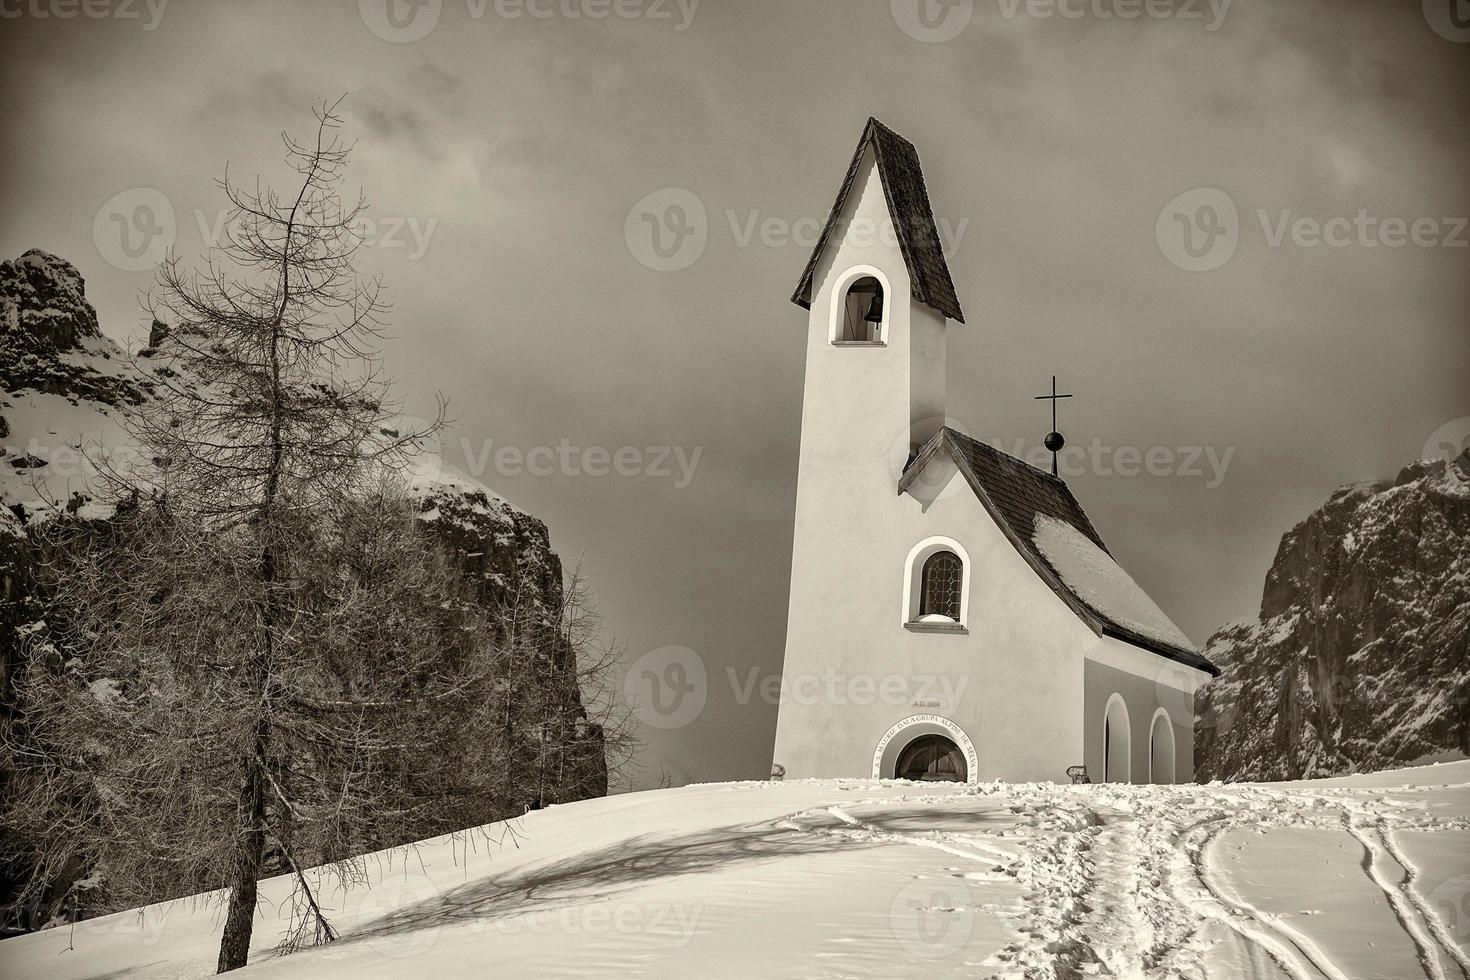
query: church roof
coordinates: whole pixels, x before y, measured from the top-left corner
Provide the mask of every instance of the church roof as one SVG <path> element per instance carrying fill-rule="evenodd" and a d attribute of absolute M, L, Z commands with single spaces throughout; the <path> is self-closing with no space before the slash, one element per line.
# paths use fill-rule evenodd
<path fill-rule="evenodd" d="M 815 271 L 854 184 L 866 149 L 872 148 L 898 241 L 911 280 L 913 297 L 947 317 L 963 323 L 964 319 L 938 234 L 915 145 L 870 116 L 834 204 L 792 299 L 799 306 L 810 310 Z"/>
<path fill-rule="evenodd" d="M 934 455 L 947 451 L 1007 538 L 1050 587 L 1099 635 L 1107 635 L 1218 677 L 1219 670 L 1202 655 L 1117 564 L 1065 481 L 946 426 L 914 457 L 897 487 L 902 494 Z M 1060 540 L 1053 528 L 1067 528 Z"/>

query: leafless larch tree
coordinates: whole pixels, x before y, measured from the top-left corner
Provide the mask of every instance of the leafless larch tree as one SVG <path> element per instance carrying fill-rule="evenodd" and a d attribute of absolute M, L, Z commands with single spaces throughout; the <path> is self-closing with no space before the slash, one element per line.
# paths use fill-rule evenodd
<path fill-rule="evenodd" d="M 332 871 L 343 887 L 362 876 L 362 853 L 503 817 L 511 800 L 536 805 L 548 767 L 561 767 L 591 724 L 574 693 L 556 691 L 538 673 L 570 656 L 590 683 L 604 677 L 612 659 L 593 650 L 584 590 L 576 581 L 550 624 L 488 606 L 442 546 L 430 539 L 402 493 L 403 474 L 425 432 L 395 430 L 376 351 L 385 311 L 379 280 L 361 280 L 354 265 L 364 201 L 344 206 L 339 193 L 350 148 L 340 138 L 335 103 L 319 108 L 314 141 L 283 139 L 299 183 L 290 197 L 220 181 L 232 207 L 225 240 L 203 269 L 189 272 L 172 257 L 159 271 L 154 316 L 170 322 L 159 394 L 128 418 L 141 463 L 114 477 L 121 504 L 105 533 L 57 528 L 49 541 L 50 626 L 18 682 L 20 710 L 10 738 L 17 785 L 4 820 L 33 850 L 37 887 L 80 867 L 104 867 L 114 894 L 131 904 L 224 886 L 228 909 L 218 958 L 221 973 L 247 963 L 260 878 L 281 872 L 295 876 L 298 917 L 283 946 L 332 940 L 336 933 L 316 893 Z"/>

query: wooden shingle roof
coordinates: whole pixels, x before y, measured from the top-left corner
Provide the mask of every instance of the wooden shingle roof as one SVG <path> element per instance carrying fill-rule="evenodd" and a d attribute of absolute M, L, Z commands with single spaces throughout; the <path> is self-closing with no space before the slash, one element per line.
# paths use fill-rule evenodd
<path fill-rule="evenodd" d="M 1035 539 L 1038 515 L 1070 525 L 1111 558 L 1110 553 L 1065 481 L 947 426 L 932 438 L 909 464 L 897 487 L 901 494 L 936 453 L 948 452 L 1003 533 L 1050 587 L 1098 634 L 1109 636 L 1218 677 L 1219 669 L 1193 648 L 1168 643 L 1126 625 L 1069 587 Z"/>
<path fill-rule="evenodd" d="M 855 182 L 866 150 L 872 148 L 894 229 L 911 281 L 914 298 L 947 317 L 963 323 L 965 319 L 953 284 L 936 227 L 915 145 L 870 116 L 834 204 L 792 299 L 799 306 L 810 310 L 815 271 Z"/>

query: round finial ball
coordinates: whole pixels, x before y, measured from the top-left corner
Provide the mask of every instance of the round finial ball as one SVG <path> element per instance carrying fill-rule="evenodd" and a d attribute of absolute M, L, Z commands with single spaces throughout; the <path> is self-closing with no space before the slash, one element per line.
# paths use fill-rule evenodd
<path fill-rule="evenodd" d="M 1054 431 L 1049 433 L 1045 436 L 1044 443 L 1046 449 L 1052 452 L 1057 452 L 1061 450 L 1065 444 L 1065 440 L 1061 433 Z"/>

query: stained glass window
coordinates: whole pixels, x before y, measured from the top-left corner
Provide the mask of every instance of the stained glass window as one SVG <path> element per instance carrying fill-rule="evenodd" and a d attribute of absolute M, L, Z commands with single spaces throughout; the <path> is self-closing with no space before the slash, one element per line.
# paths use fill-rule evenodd
<path fill-rule="evenodd" d="M 961 560 L 953 552 L 941 551 L 929 557 L 922 567 L 920 616 L 942 615 L 958 623 L 960 618 L 961 598 L 963 583 L 963 568 Z"/>

